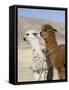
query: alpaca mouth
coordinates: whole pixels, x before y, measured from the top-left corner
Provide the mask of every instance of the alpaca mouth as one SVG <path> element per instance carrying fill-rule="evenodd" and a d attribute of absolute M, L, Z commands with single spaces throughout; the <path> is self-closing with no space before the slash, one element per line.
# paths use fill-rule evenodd
<path fill-rule="evenodd" d="M 25 41 L 27 41 L 25 37 L 22 39 Z"/>

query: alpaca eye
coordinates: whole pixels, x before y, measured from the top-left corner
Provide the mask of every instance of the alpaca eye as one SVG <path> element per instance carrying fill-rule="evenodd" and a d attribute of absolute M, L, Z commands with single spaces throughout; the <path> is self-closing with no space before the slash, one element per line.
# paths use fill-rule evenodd
<path fill-rule="evenodd" d="M 28 36 L 30 34 L 25 34 Z"/>

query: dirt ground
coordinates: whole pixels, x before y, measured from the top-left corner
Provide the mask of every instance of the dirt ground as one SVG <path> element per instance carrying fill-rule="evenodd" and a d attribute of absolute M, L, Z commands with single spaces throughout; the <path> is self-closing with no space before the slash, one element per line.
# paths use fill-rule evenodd
<path fill-rule="evenodd" d="M 28 81 L 33 80 L 33 73 L 31 67 L 30 69 L 32 62 L 32 53 L 31 49 L 27 48 L 28 49 L 22 49 L 18 51 L 18 81 L 21 81 L 19 82 L 24 81 Z"/>

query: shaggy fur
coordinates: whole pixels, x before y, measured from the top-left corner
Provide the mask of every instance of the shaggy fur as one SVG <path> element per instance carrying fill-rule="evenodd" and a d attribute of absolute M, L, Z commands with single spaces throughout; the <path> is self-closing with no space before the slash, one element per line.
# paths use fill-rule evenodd
<path fill-rule="evenodd" d="M 44 68 L 44 64 L 46 64 L 46 58 L 41 49 L 40 45 L 37 34 L 36 32 L 32 30 L 28 30 L 28 32 L 26 32 L 23 38 L 24 38 L 24 40 L 29 42 L 32 48 L 32 55 L 33 53 L 32 58 L 33 58 L 32 61 L 32 68 L 34 75 L 34 79 L 37 80 L 43 80 L 47 78 L 44 78 L 44 75 L 47 70 L 45 66 Z"/>
<path fill-rule="evenodd" d="M 65 45 L 64 44 L 60 45 L 57 45 L 56 37 L 55 36 L 55 32 L 56 32 L 58 31 L 54 29 L 51 25 L 47 24 L 46 24 L 42 26 L 42 32 L 40 33 L 44 40 L 46 44 L 46 47 L 49 53 L 53 48 L 53 50 L 49 55 L 51 62 L 51 63 L 54 69 L 55 67 L 58 72 L 59 78 L 61 81 L 61 79 L 65 79 L 65 66 L 64 68 L 65 60 Z"/>

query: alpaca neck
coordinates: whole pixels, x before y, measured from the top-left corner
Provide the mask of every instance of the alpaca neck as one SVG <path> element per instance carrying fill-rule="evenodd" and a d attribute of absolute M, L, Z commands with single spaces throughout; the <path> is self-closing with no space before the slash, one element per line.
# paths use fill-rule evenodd
<path fill-rule="evenodd" d="M 48 50 L 49 51 L 57 46 L 57 42 L 55 38 L 50 38 L 49 36 L 49 39 L 45 40 L 46 44 L 46 46 Z"/>

